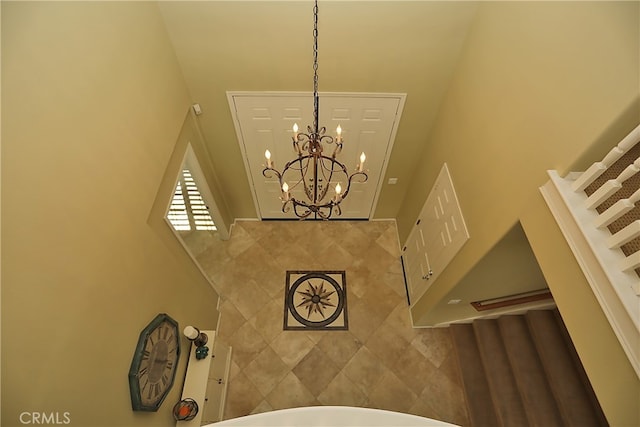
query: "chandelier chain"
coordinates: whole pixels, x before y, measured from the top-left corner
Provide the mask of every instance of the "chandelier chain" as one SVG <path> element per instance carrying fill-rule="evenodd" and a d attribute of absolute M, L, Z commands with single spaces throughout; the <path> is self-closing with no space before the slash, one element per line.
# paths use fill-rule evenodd
<path fill-rule="evenodd" d="M 335 158 L 342 150 L 343 142 L 340 124 L 336 129 L 337 136 L 325 135 L 326 128 L 319 126 L 318 60 L 318 1 L 315 0 L 313 11 L 314 18 L 313 37 L 313 127 L 307 125 L 308 133 L 299 132 L 298 124 L 294 123 L 292 141 L 297 157 L 286 163 L 282 172 L 275 169 L 269 149 L 265 151 L 266 164 L 262 173 L 266 178 L 277 177 L 281 190 L 282 212 L 286 213 L 292 209 L 295 215 L 301 219 L 310 218 L 328 220 L 334 211 L 340 216 L 341 212 L 340 205 L 349 193 L 352 182 L 365 183 L 369 177 L 363 167 L 365 156 L 363 152 L 360 158 L 360 163 L 351 174 L 344 164 Z M 334 145 L 333 153 L 324 153 L 323 143 Z M 335 184 L 335 196 L 327 196 L 329 185 Z M 297 194 L 303 194 L 307 200 L 298 197 Z"/>
<path fill-rule="evenodd" d="M 313 69 L 314 71 L 313 84 L 314 120 L 313 126 L 314 128 L 314 132 L 317 134 L 319 130 L 319 120 L 318 116 L 319 106 L 318 83 L 318 14 L 318 5 L 316 0 L 313 11 L 314 15 L 314 20 L 313 37 L 314 41 L 313 46 Z"/>

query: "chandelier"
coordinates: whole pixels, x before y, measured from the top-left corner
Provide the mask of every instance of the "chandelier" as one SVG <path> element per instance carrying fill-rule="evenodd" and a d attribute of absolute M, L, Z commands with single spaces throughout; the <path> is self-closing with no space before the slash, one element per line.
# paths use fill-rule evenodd
<path fill-rule="evenodd" d="M 368 177 L 363 167 L 366 157 L 364 152 L 360 155 L 359 162 L 352 173 L 348 172 L 347 167 L 335 158 L 343 148 L 342 130 L 339 124 L 336 130 L 336 136 L 326 135 L 326 127 L 319 127 L 318 64 L 318 6 L 316 0 L 313 11 L 314 18 L 313 41 L 313 126 L 307 126 L 307 133 L 300 132 L 297 123 L 293 123 L 293 148 L 297 157 L 286 163 L 281 173 L 276 169 L 269 150 L 265 150 L 266 164 L 262 174 L 267 178 L 277 177 L 281 190 L 282 212 L 286 213 L 292 210 L 298 218 L 305 219 L 311 216 L 315 219 L 329 219 L 333 213 L 341 214 L 340 204 L 347 196 L 354 178 L 363 183 L 367 181 Z M 296 189 L 301 189 L 302 198 L 294 197 L 291 193 Z M 335 182 L 334 193 L 328 194 L 331 184 Z M 331 154 L 324 152 L 334 146 Z M 341 183 L 345 185 L 343 190 Z"/>

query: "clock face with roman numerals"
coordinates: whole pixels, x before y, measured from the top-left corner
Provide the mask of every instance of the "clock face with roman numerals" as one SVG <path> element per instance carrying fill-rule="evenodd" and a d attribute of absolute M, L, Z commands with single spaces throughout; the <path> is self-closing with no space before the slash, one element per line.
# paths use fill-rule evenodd
<path fill-rule="evenodd" d="M 166 314 L 161 313 L 141 332 L 129 372 L 129 383 L 133 410 L 140 411 L 157 411 L 173 384 L 180 352 L 180 342 L 178 328 L 178 323 Z"/>

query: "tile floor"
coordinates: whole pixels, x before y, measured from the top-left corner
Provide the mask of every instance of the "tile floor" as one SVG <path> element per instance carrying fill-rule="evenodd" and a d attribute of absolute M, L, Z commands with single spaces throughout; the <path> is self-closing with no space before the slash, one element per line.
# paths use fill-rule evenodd
<path fill-rule="evenodd" d="M 415 329 L 411 327 L 405 292 L 396 227 L 394 221 L 238 221 L 232 230 L 232 238 L 224 243 L 208 232 L 197 232 L 184 238 L 203 269 L 216 285 L 222 299 L 219 337 L 234 348 L 224 419 L 277 409 L 315 405 L 340 405 L 370 407 L 414 414 L 462 425 L 469 424 L 457 363 L 448 329 Z M 346 270 L 349 331 L 283 331 L 285 280 L 286 270 Z"/>

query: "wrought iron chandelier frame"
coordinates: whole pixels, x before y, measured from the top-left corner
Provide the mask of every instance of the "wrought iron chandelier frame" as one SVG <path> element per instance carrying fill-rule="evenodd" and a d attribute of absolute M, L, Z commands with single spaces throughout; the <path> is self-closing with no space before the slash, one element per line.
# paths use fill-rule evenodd
<path fill-rule="evenodd" d="M 326 127 L 319 127 L 318 63 L 318 4 L 315 0 L 313 11 L 314 18 L 313 43 L 313 125 L 307 127 L 307 133 L 299 132 L 296 123 L 293 128 L 294 134 L 292 138 L 293 147 L 298 157 L 286 163 L 281 173 L 276 169 L 268 149 L 265 153 L 267 162 L 262 172 L 265 178 L 277 177 L 281 190 L 282 212 L 287 213 L 292 210 L 299 219 L 306 219 L 312 215 L 316 219 L 329 219 L 336 210 L 337 215 L 341 214 L 340 204 L 348 195 L 352 182 L 358 182 L 365 183 L 369 178 L 363 167 L 365 159 L 365 153 L 361 154 L 359 163 L 354 172 L 350 174 L 344 164 L 335 159 L 342 150 L 343 144 L 340 125 L 337 129 L 337 136 L 326 135 Z M 301 185 L 308 201 L 298 199 L 290 195 L 290 191 Z M 328 201 L 324 201 L 329 189 L 329 185 L 332 180 L 339 181 L 335 188 L 336 194 Z M 329 155 L 323 154 L 324 147 L 334 145 L 333 152 Z M 294 177 L 293 184 L 290 188 L 285 180 L 285 176 Z M 342 192 L 340 182 L 346 182 L 346 188 Z"/>

